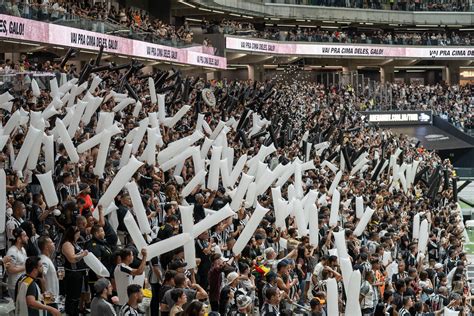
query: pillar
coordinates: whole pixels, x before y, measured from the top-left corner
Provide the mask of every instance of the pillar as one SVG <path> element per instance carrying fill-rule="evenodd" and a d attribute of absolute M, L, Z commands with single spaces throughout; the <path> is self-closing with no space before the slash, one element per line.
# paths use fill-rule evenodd
<path fill-rule="evenodd" d="M 255 81 L 255 66 L 253 65 L 247 65 L 248 73 L 248 79 L 254 81 Z"/>
<path fill-rule="evenodd" d="M 392 66 L 382 66 L 384 67 L 380 67 L 380 81 L 383 83 L 389 82 L 393 82 L 394 80 L 394 67 Z"/>
<path fill-rule="evenodd" d="M 343 66 L 342 69 L 342 84 L 345 85 L 350 85 L 355 88 L 357 84 L 356 82 L 357 76 L 354 76 L 354 73 L 357 74 L 357 66 L 353 65 L 349 65 L 347 66 Z"/>
<path fill-rule="evenodd" d="M 247 65 L 247 70 L 248 74 L 247 77 L 249 80 L 256 81 L 262 81 L 264 77 L 264 70 L 263 65 L 258 64 L 255 64 L 251 65 Z"/>
<path fill-rule="evenodd" d="M 450 85 L 459 84 L 460 78 L 460 67 L 457 65 L 450 65 L 452 64 L 445 66 L 442 70 L 442 80 L 446 82 L 447 85 Z"/>

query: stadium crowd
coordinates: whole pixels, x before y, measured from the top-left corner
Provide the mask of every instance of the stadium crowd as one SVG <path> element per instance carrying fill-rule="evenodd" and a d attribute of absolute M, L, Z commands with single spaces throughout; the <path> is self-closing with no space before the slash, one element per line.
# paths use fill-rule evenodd
<path fill-rule="evenodd" d="M 153 38 L 157 38 L 165 41 L 169 41 L 175 44 L 179 43 L 190 44 L 193 40 L 193 33 L 189 28 L 186 22 L 178 28 L 174 25 L 165 23 L 158 19 L 154 18 L 146 11 L 129 7 L 118 7 L 110 5 L 106 2 L 52 0 L 37 2 L 24 1 L 18 2 L 13 0 L 0 2 L 0 13 L 43 21 L 51 21 L 58 22 L 60 19 L 65 21 L 79 19 L 83 21 L 102 22 L 110 22 L 115 25 L 128 28 L 130 32 L 145 33 L 149 35 L 147 40 L 154 42 Z M 124 36 L 119 31 L 118 36 Z"/>
<path fill-rule="evenodd" d="M 183 246 L 158 256 L 149 257 L 149 249 L 137 249 L 127 217 L 140 222 L 138 208 L 129 189 L 122 189 L 113 200 L 118 208 L 105 217 L 108 207 L 97 205 L 128 159 L 125 149 L 135 143 L 140 122 L 163 110 L 151 98 L 148 78 L 138 72 L 125 69 L 101 71 L 102 82 L 96 88 L 79 93 L 70 104 L 76 109 L 85 100 L 95 97 L 105 98 L 88 122 L 84 119 L 71 133 L 73 146 L 78 147 L 104 129 L 101 112 L 111 112 L 121 132 L 112 137 L 103 170 L 97 169 L 102 151 L 96 147 L 80 152 L 76 163 L 64 141 L 55 145 L 52 177 L 59 200 L 59 205 L 50 206 L 40 179 L 50 165 L 46 153 L 41 153 L 36 164 L 17 165 L 36 113 L 44 113 L 45 133 L 54 135 L 58 117 L 67 122 L 66 104 L 57 106 L 58 114 L 46 116 L 54 91 L 29 89 L 14 91 L 11 111 L 1 109 L 4 129 L 17 111 L 23 117 L 10 133 L 0 157 L 5 175 L 7 214 L 5 233 L 0 235 L 9 296 L 15 300 L 17 312 L 44 310 L 58 316 L 63 303 L 67 315 L 77 315 L 91 311 L 92 315 L 139 315 L 149 304 L 153 315 L 202 315 L 213 312 L 222 315 L 252 315 L 257 308 L 261 315 L 328 315 L 359 307 L 363 315 L 437 315 L 457 310 L 460 315 L 471 315 L 471 298 L 465 272 L 468 262 L 462 247 L 463 228 L 456 200 L 451 165 L 432 152 L 417 147 L 407 137 L 367 125 L 357 113 L 356 97 L 351 90 L 334 88 L 327 90 L 323 85 L 295 80 L 280 84 L 221 80 L 208 82 L 198 78 L 185 78 L 177 71 L 154 73 L 157 93 L 166 93 L 165 115 L 171 117 L 186 104 L 193 106 L 173 128 L 160 121 L 161 143 L 158 156 L 197 130 L 201 130 L 215 147 L 211 150 L 200 139 L 196 144 L 212 170 L 216 146 L 221 145 L 231 151 L 229 170 L 234 169 L 243 156 L 249 158 L 243 171 L 259 180 L 294 165 L 287 175 L 275 178 L 277 183 L 257 194 L 257 184 L 248 188 L 245 198 L 235 196 L 244 176 L 236 185 L 226 185 L 222 173 L 217 189 L 209 189 L 211 178 L 183 196 L 184 187 L 195 177 L 197 167 L 193 158 L 164 171 L 165 162 L 144 165 L 133 175 L 152 231 L 144 235 L 153 243 L 174 238 L 183 232 L 183 206 L 191 205 L 194 224 L 199 224 L 229 203 L 235 205 L 235 214 L 204 230 L 194 240 L 197 267 L 188 269 Z M 136 96 L 143 106 L 130 105 L 118 110 L 121 99 L 110 91 L 126 85 L 130 97 Z M 109 278 L 99 278 L 84 260 L 92 252 L 105 266 Z M 352 271 L 360 271 L 361 281 L 354 307 L 347 304 L 354 287 L 348 286 Z M 405 184 L 394 179 L 397 170 L 413 166 L 418 160 L 419 166 Z M 259 206 L 270 209 L 251 232 L 246 231 Z M 136 146 L 135 156 L 142 160 L 151 138 L 144 137 Z M 245 232 L 252 236 L 239 253 L 234 253 L 235 245 Z M 216 137 L 212 135 L 221 120 L 228 123 Z M 305 212 L 317 214 L 309 229 Z M 214 106 L 209 95 L 201 91 L 208 87 L 218 102 Z M 357 200 L 361 197 L 366 211 L 359 215 Z M 363 214 L 373 212 L 366 227 L 362 223 Z M 264 169 L 252 167 L 251 158 L 259 160 Z M 340 197 L 340 207 L 333 201 L 336 190 Z M 352 172 L 361 161 L 366 161 L 365 166 Z M 52 68 L 61 71 L 58 63 L 52 62 Z M 345 247 L 336 244 L 342 235 Z M 142 298 L 150 291 L 151 302 Z M 205 115 L 199 124 L 198 113 Z M 275 150 L 265 154 L 272 144 Z"/>
<path fill-rule="evenodd" d="M 293 4 L 299 4 L 312 5 L 336 7 L 342 7 L 366 9 L 377 9 L 403 11 L 471 11 L 470 5 L 469 1 L 461 0 L 444 1 L 438 0 L 420 1 L 422 0 L 390 0 L 386 1 L 374 0 L 362 1 L 364 0 L 290 0 L 289 2 Z M 269 2 L 277 2 L 273 0 L 269 0 Z"/>
<path fill-rule="evenodd" d="M 361 93 L 357 101 L 359 109 L 364 110 L 396 109 L 407 110 L 432 110 L 434 114 L 438 115 L 452 124 L 461 130 L 466 131 L 474 128 L 474 99 L 472 96 L 474 87 L 471 85 L 459 85 L 447 86 L 444 84 L 429 84 L 425 85 L 417 84 L 395 83 L 386 83 L 382 84 L 379 82 L 374 86 L 375 93 L 368 93 L 369 87 L 364 87 L 364 92 Z M 383 99 L 379 97 L 383 88 L 387 93 Z"/>
<path fill-rule="evenodd" d="M 276 28 L 267 28 L 261 32 L 255 32 L 251 35 L 257 37 L 271 40 L 286 41 L 298 41 L 319 42 L 342 43 L 380 44 L 395 45 L 417 45 L 440 46 L 469 46 L 472 42 L 471 33 L 443 32 L 436 31 L 430 32 L 425 31 L 417 32 L 385 32 L 381 30 L 373 31 L 342 31 L 338 30 L 332 31 L 319 28 L 307 28 L 302 27 L 286 31 Z"/>

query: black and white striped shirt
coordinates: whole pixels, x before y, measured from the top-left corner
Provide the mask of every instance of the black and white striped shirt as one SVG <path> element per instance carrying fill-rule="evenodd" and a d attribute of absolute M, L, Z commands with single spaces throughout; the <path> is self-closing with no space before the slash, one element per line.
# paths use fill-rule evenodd
<path fill-rule="evenodd" d="M 264 303 L 264 304 L 261 311 L 261 316 L 279 316 L 280 314 L 278 307 L 275 306 L 268 303 Z"/>
<path fill-rule="evenodd" d="M 403 306 L 399 311 L 398 315 L 401 316 L 411 316 L 410 312 L 406 309 Z"/>
<path fill-rule="evenodd" d="M 139 310 L 134 308 L 127 303 L 121 307 L 119 314 L 119 316 L 143 316 L 144 314 L 140 311 Z"/>

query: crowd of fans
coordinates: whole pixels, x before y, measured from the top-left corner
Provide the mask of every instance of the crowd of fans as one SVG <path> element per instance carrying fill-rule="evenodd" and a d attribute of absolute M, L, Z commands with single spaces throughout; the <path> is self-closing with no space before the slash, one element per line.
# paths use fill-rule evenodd
<path fill-rule="evenodd" d="M 468 84 L 463 86 L 458 85 L 446 86 L 441 84 L 427 85 L 423 85 L 392 83 L 384 86 L 388 89 L 390 103 L 389 107 L 393 109 L 420 110 L 431 110 L 436 114 L 445 119 L 458 128 L 464 131 L 474 129 L 474 109 L 473 86 Z"/>
<path fill-rule="evenodd" d="M 43 21 L 52 21 L 81 19 L 81 21 L 106 22 L 110 22 L 122 28 L 127 28 L 133 33 L 148 34 L 147 40 L 155 42 L 155 38 L 164 41 L 169 41 L 175 44 L 180 43 L 191 44 L 193 40 L 193 33 L 186 22 L 180 27 L 166 23 L 149 15 L 147 11 L 131 8 L 133 7 L 117 7 L 106 2 L 56 0 L 36 2 L 23 1 L 19 3 L 15 0 L 0 2 L 0 13 L 4 13 L 16 16 L 35 19 Z M 124 33 L 118 32 L 119 36 Z"/>
<path fill-rule="evenodd" d="M 471 33 L 445 32 L 436 31 L 430 32 L 426 31 L 414 32 L 385 32 L 381 30 L 373 31 L 356 31 L 326 30 L 319 28 L 299 28 L 287 31 L 283 31 L 277 28 L 268 28 L 261 32 L 255 32 L 251 35 L 257 37 L 271 40 L 286 41 L 297 41 L 320 42 L 376 44 L 399 45 L 417 45 L 440 46 L 469 46 L 472 42 Z"/>
<path fill-rule="evenodd" d="M 471 11 L 470 2 L 465 0 L 454 0 L 450 1 L 434 0 L 423 1 L 421 0 L 388 0 L 384 1 L 378 0 L 289 0 L 285 0 L 285 3 L 313 5 L 324 6 L 369 9 L 376 9 L 404 11 Z M 274 0 L 268 0 L 268 2 L 279 2 Z"/>
<path fill-rule="evenodd" d="M 97 204 L 121 168 L 125 148 L 132 143 L 141 120 L 161 110 L 151 99 L 147 76 L 125 69 L 98 73 L 103 80 L 96 89 L 80 93 L 76 100 L 107 96 L 128 81 L 142 106 L 136 114 L 133 104 L 121 110 L 113 110 L 120 101 L 116 97 L 106 98 L 88 123 L 82 122 L 72 134 L 73 146 L 78 146 L 96 135 L 100 124 L 100 112 L 113 112 L 121 133 L 112 137 L 103 174 L 97 174 L 96 164 L 101 153 L 97 147 L 81 152 L 77 162 L 73 162 L 68 148 L 59 141 L 55 146 L 53 178 L 59 200 L 58 206 L 49 207 L 37 175 L 46 173 L 47 157 L 42 153 L 33 169 L 29 163 L 19 170 L 13 168 L 31 127 L 29 120 L 22 119 L 10 135 L 0 156 L 1 165 L 6 174 L 7 214 L 5 234 L 0 234 L 9 295 L 16 303 L 17 312 L 44 310 L 58 316 L 63 302 L 68 316 L 92 311 L 92 315 L 139 315 L 149 305 L 153 315 L 204 315 L 207 311 L 224 315 L 252 315 L 257 308 L 261 315 L 328 315 L 329 282 L 337 282 L 338 309 L 342 313 L 355 306 L 347 306 L 347 280 L 341 262 L 342 249 L 335 249 L 334 235 L 344 230 L 350 268 L 361 272 L 360 308 L 363 315 L 418 315 L 441 314 L 447 308 L 462 315 L 471 314 L 471 298 L 465 272 L 468 262 L 462 246 L 463 228 L 453 188 L 452 166 L 434 153 L 415 146 L 408 138 L 366 124 L 357 113 L 357 98 L 350 89 L 327 88 L 320 84 L 295 80 L 277 84 L 271 82 L 215 81 L 184 77 L 178 72 L 154 73 L 159 93 L 166 93 L 166 116 L 173 116 L 185 103 L 193 106 L 174 127 L 159 126 L 163 152 L 174 142 L 190 135 L 197 129 L 210 138 L 212 133 L 198 125 L 197 115 L 202 112 L 211 132 L 223 121 L 229 123 L 212 143 L 232 147 L 234 163 L 243 156 L 259 159 L 268 172 L 284 165 L 308 163 L 310 167 L 292 172 L 279 188 L 288 213 L 282 226 L 276 224 L 275 185 L 256 196 L 249 188 L 245 200 L 238 200 L 235 214 L 200 234 L 195 240 L 197 268 L 187 269 L 183 246 L 157 257 L 149 257 L 146 249 L 137 249 L 125 223 L 127 215 L 138 216 L 130 193 L 124 187 L 114 199 L 118 209 L 105 217 L 106 208 Z M 220 180 L 217 191 L 199 184 L 188 196 L 182 196 L 183 189 L 196 174 L 193 159 L 187 159 L 180 166 L 163 171 L 160 164 L 144 164 L 134 175 L 152 232 L 145 237 L 153 243 L 170 238 L 183 232 L 181 205 L 193 205 L 193 219 L 196 224 L 235 199 L 235 191 Z M 2 126 L 6 126 L 16 110 L 28 114 L 46 112 L 53 99 L 49 90 L 41 90 L 37 96 L 33 89 L 10 91 L 14 97 L 11 111 L 2 110 Z M 302 225 L 295 205 L 316 192 L 317 196 L 313 206 L 317 209 L 317 242 L 305 234 L 308 223 Z M 256 203 L 269 209 L 240 254 L 233 253 L 234 246 L 254 214 Z M 413 184 L 406 188 L 393 179 L 394 170 L 420 161 Z M 356 197 L 363 197 L 363 204 L 374 212 L 365 230 L 355 233 L 361 219 L 356 213 Z M 110 274 L 110 278 L 99 278 L 83 261 L 89 252 L 98 257 Z M 336 177 L 337 168 L 342 171 L 342 178 L 336 188 L 340 194 L 340 208 L 333 217 L 330 187 Z M 57 106 L 59 113 L 45 120 L 45 133 L 53 135 L 57 116 L 65 121 L 67 107 Z M 418 249 L 419 222 L 429 222 L 427 252 Z M 217 98 L 216 107 L 205 101 L 201 92 L 206 86 Z M 367 167 L 351 175 L 351 170 L 362 157 L 367 157 Z M 200 139 L 197 143 L 205 160 L 211 159 L 211 153 Z M 144 137 L 134 154 L 141 157 L 150 138 Z M 253 171 L 248 160 L 243 172 L 261 178 L 260 168 Z M 263 157 L 260 150 L 273 144 L 277 150 Z M 311 149 L 311 144 L 329 143 L 324 150 Z M 256 118 L 246 120 L 246 108 L 255 112 Z M 389 167 L 376 170 L 393 157 Z M 61 71 L 58 63 L 52 62 L 52 68 Z M 406 87 L 404 95 L 416 96 Z M 143 274 L 146 281 L 132 281 Z M 151 303 L 143 299 L 151 292 Z"/>
<path fill-rule="evenodd" d="M 345 30 L 329 30 L 319 27 L 299 27 L 288 30 L 278 27 L 268 27 L 261 31 L 256 30 L 253 23 L 247 22 L 224 19 L 218 22 L 213 22 L 203 19 L 201 23 L 201 27 L 204 33 L 216 33 L 236 35 L 249 36 L 271 40 L 284 41 L 296 41 L 340 43 L 371 44 L 402 45 L 454 46 L 470 46 L 473 40 L 471 33 L 467 32 L 461 33 L 453 31 L 431 31 L 409 32 L 374 30 L 368 30 L 364 31 L 356 30 L 349 31 Z"/>

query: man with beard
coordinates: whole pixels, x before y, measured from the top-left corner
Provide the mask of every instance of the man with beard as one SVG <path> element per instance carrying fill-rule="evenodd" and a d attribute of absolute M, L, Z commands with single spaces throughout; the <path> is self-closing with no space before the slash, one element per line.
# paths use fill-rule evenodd
<path fill-rule="evenodd" d="M 143 298 L 143 296 L 142 289 L 140 285 L 132 284 L 127 287 L 128 302 L 120 308 L 119 316 L 136 316 L 143 315 L 143 314 L 139 309 L 138 304 L 142 302 Z"/>
<path fill-rule="evenodd" d="M 116 316 L 116 313 L 112 304 L 108 302 L 108 297 L 112 295 L 112 291 L 113 287 L 109 280 L 105 278 L 101 278 L 94 283 L 94 288 L 96 295 L 93 299 L 91 303 L 91 315 L 114 316 Z"/>
<path fill-rule="evenodd" d="M 45 283 L 45 292 L 48 292 L 52 294 L 52 296 L 58 298 L 59 296 L 59 282 L 55 265 L 51 259 L 55 252 L 55 245 L 51 238 L 47 236 L 41 236 L 38 241 L 38 246 L 41 252 L 40 258 L 43 268 L 43 272 Z M 51 305 L 55 308 L 57 306 Z"/>
<path fill-rule="evenodd" d="M 105 233 L 103 228 L 98 225 L 94 225 L 91 230 L 92 239 L 86 244 L 86 249 L 90 252 L 94 254 L 104 265 L 111 274 L 113 273 L 114 266 L 112 258 L 113 252 L 110 246 L 107 242 L 105 238 Z M 93 271 L 89 271 L 89 283 L 94 284 L 98 280 L 97 276 Z"/>
<path fill-rule="evenodd" d="M 45 311 L 55 316 L 59 316 L 62 314 L 56 309 L 42 303 L 43 299 L 39 285 L 37 283 L 36 279 L 43 277 L 43 266 L 40 257 L 34 256 L 36 257 L 29 257 L 26 261 L 25 265 L 26 275 L 23 275 L 18 281 L 16 288 L 16 294 L 15 313 L 18 315 L 31 315 L 36 316 L 43 315 L 41 311 Z"/>
<path fill-rule="evenodd" d="M 4 259 L 4 264 L 6 269 L 8 273 L 8 291 L 11 298 L 15 299 L 15 286 L 18 280 L 25 270 L 25 263 L 27 259 L 27 256 L 25 248 L 28 242 L 28 237 L 25 231 L 18 227 L 13 230 L 14 244 L 9 248 L 6 256 Z"/>

